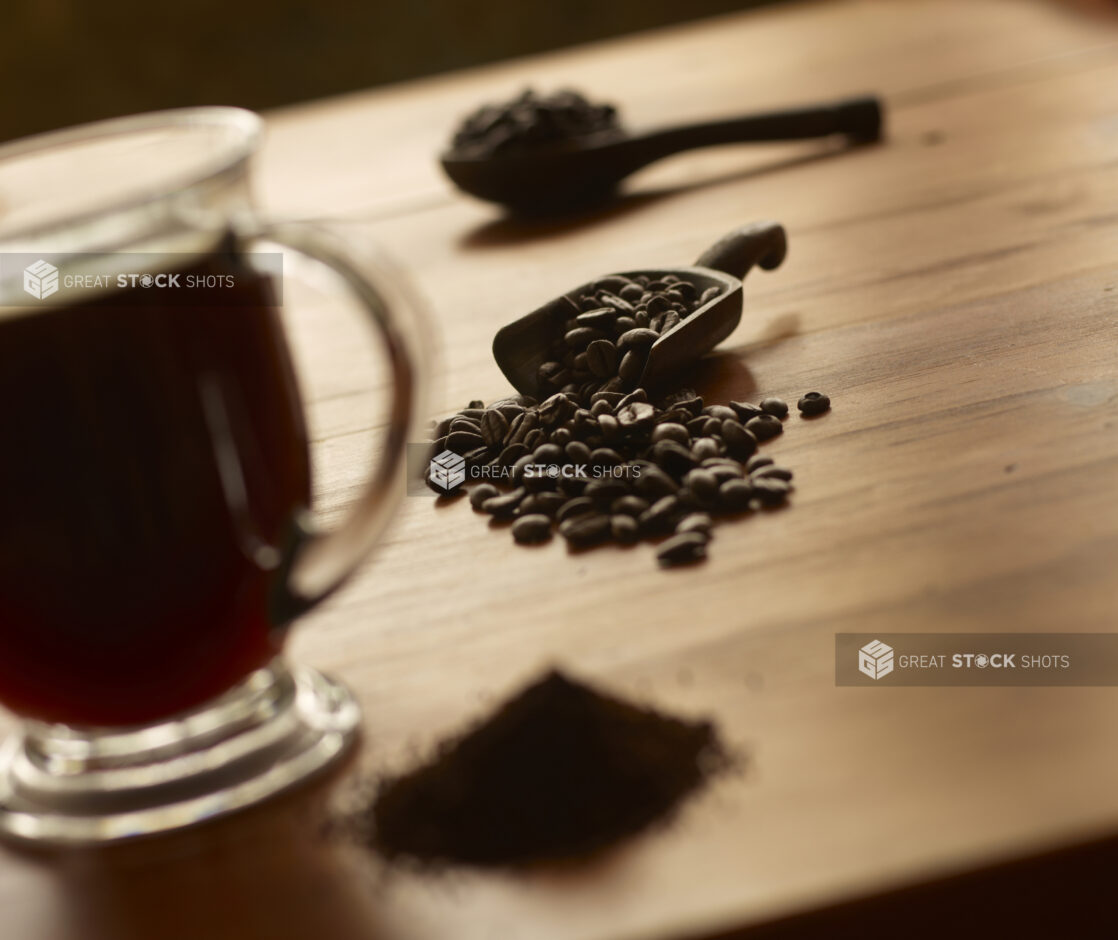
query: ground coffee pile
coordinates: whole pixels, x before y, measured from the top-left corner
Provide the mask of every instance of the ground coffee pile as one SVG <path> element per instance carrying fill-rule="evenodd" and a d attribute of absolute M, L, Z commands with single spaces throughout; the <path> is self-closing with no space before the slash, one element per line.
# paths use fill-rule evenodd
<path fill-rule="evenodd" d="M 606 695 L 553 671 L 504 703 L 492 716 L 462 736 L 443 743 L 430 763 L 383 784 L 368 812 L 369 841 L 384 856 L 430 862 L 497 866 L 574 857 L 598 850 L 661 819 L 711 774 L 727 766 L 727 757 L 712 723 L 683 721 Z"/>

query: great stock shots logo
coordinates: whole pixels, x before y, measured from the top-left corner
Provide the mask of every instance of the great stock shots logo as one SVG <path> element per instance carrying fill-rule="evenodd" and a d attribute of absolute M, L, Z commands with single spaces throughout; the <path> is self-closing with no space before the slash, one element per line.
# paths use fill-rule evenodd
<path fill-rule="evenodd" d="M 428 477 L 433 484 L 447 492 L 451 492 L 466 481 L 466 463 L 464 457 L 449 450 L 443 450 L 431 460 L 428 471 Z"/>
<path fill-rule="evenodd" d="M 40 259 L 24 268 L 23 285 L 24 291 L 33 297 L 40 300 L 47 298 L 59 290 L 59 274 L 57 268 L 44 260 Z"/>
<path fill-rule="evenodd" d="M 893 648 L 875 639 L 858 650 L 858 668 L 860 672 L 875 680 L 884 677 L 894 670 L 894 652 Z"/>

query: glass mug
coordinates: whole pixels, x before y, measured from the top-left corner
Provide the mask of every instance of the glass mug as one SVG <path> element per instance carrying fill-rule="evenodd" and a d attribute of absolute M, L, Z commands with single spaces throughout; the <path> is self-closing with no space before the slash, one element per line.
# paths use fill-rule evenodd
<path fill-rule="evenodd" d="M 294 785 L 338 760 L 357 736 L 359 708 L 345 687 L 307 668 L 286 665 L 282 652 L 288 624 L 341 585 L 371 548 L 403 492 L 404 450 L 419 404 L 414 333 L 404 329 L 417 311 L 392 277 L 372 283 L 363 264 L 317 228 L 260 223 L 251 209 L 247 167 L 260 139 L 260 118 L 236 108 L 196 108 L 111 120 L 0 146 L 0 652 L 0 702 L 23 720 L 0 752 L 0 833 L 40 842 L 93 843 L 173 829 L 234 810 Z M 278 312 L 277 278 L 254 263 L 250 248 L 277 244 L 333 268 L 375 325 L 392 378 L 393 399 L 381 458 L 348 518 L 333 532 L 319 532 L 310 516 L 311 474 L 303 410 Z"/>

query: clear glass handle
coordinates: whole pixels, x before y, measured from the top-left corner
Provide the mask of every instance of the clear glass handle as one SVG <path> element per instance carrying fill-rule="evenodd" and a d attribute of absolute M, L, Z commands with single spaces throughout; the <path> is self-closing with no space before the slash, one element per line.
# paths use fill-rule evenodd
<path fill-rule="evenodd" d="M 330 595 L 347 580 L 378 540 L 404 492 L 406 442 L 418 409 L 419 383 L 416 358 L 410 350 L 405 333 L 385 297 L 362 270 L 363 264 L 330 232 L 305 223 L 263 224 L 240 236 L 247 241 L 267 241 L 293 250 L 334 270 L 356 297 L 368 318 L 379 333 L 392 375 L 392 398 L 384 450 L 353 508 L 338 528 L 323 532 L 307 509 L 294 520 L 270 603 L 272 623 L 286 624 Z"/>

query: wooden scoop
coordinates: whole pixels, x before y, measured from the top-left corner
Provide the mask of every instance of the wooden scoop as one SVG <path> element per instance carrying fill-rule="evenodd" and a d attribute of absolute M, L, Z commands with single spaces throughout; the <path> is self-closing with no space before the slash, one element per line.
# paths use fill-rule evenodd
<path fill-rule="evenodd" d="M 670 274 L 691 282 L 700 295 L 714 285 L 720 292 L 653 342 L 643 372 L 632 386 L 656 386 L 706 353 L 731 334 L 740 321 L 742 309 L 742 279 L 756 263 L 768 271 L 781 265 L 787 251 L 785 228 L 774 222 L 759 222 L 732 231 L 702 254 L 694 266 L 630 271 L 600 277 L 579 286 L 497 331 L 492 350 L 500 368 L 518 392 L 538 398 L 542 396 L 538 378 L 539 367 L 549 359 L 560 323 L 578 307 L 579 298 L 603 289 L 612 290 L 642 274 L 654 281 Z"/>

